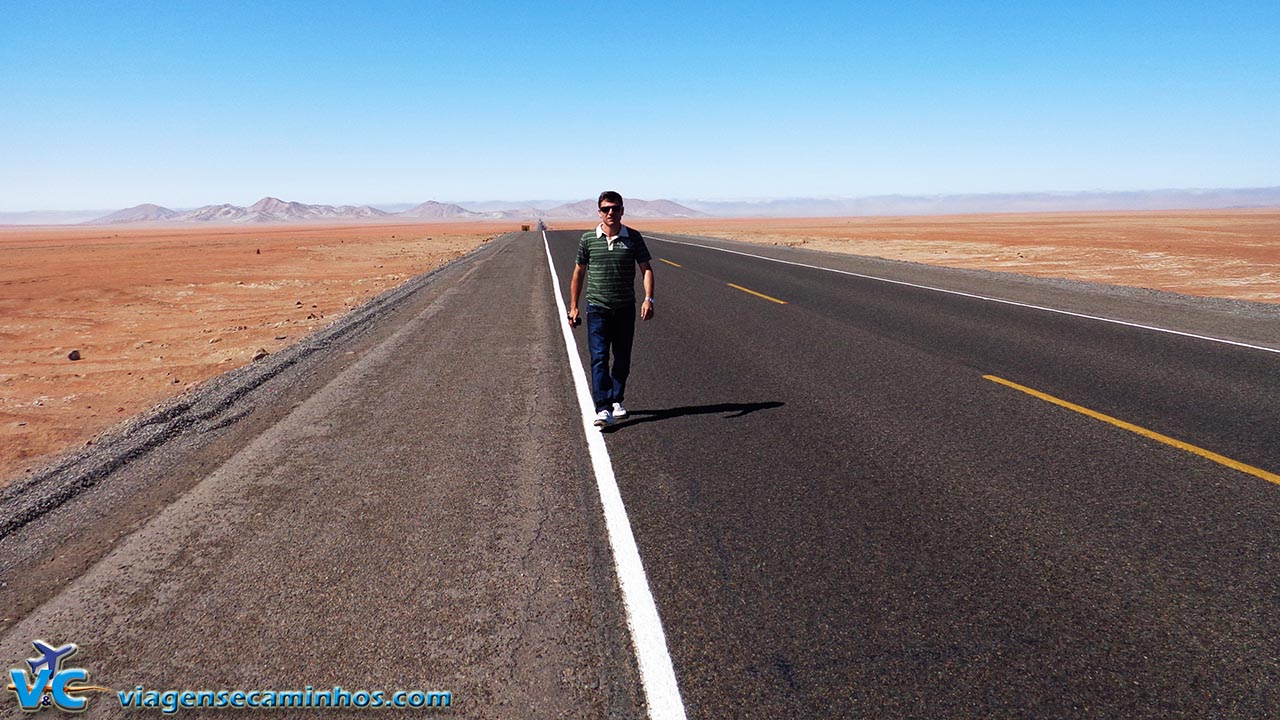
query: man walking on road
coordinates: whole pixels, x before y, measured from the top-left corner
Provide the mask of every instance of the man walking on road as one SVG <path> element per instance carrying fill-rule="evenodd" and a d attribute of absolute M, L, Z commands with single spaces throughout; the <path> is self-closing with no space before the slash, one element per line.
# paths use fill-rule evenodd
<path fill-rule="evenodd" d="M 628 415 L 622 404 L 629 372 L 636 314 L 634 285 L 635 269 L 638 265 L 642 273 L 645 298 L 639 310 L 640 320 L 649 321 L 654 315 L 654 274 L 650 264 L 651 256 L 640 233 L 622 225 L 623 199 L 616 191 L 605 191 L 597 198 L 601 222 L 596 229 L 584 233 L 581 239 L 571 283 L 571 302 L 568 318 L 571 328 L 579 323 L 578 301 L 585 276 L 586 288 L 588 341 L 591 358 L 592 391 L 595 408 L 595 425 L 602 428 Z M 613 357 L 612 369 L 609 363 L 610 352 Z"/>

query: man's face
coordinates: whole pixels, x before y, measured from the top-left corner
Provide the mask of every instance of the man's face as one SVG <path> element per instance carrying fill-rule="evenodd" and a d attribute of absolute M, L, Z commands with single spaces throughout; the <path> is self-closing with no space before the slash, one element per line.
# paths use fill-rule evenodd
<path fill-rule="evenodd" d="M 599 206 L 599 210 L 601 221 L 604 226 L 611 234 L 616 232 L 621 226 L 621 221 L 624 209 L 622 204 L 607 199 L 600 202 Z"/>

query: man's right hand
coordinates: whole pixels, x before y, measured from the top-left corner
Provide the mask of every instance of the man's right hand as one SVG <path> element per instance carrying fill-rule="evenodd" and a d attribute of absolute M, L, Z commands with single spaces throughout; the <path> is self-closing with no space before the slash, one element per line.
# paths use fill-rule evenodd
<path fill-rule="evenodd" d="M 569 310 L 567 318 L 569 324 L 571 328 L 575 328 L 580 324 L 579 309 L 575 307 Z"/>

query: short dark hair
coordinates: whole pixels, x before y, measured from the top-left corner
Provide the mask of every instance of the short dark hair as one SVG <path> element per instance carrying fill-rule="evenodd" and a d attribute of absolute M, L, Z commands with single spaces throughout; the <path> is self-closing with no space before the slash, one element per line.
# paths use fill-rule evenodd
<path fill-rule="evenodd" d="M 599 195 L 597 202 L 597 207 L 601 203 L 607 200 L 619 205 L 623 205 L 623 198 L 618 192 L 611 190 L 606 190 Z"/>

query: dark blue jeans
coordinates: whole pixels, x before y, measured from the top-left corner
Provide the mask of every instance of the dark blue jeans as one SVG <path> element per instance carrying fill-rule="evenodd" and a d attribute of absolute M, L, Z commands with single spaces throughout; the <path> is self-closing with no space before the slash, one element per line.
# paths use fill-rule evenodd
<path fill-rule="evenodd" d="M 614 310 L 587 304 L 587 327 L 589 348 L 591 359 L 592 392 L 596 411 L 611 409 L 613 403 L 621 403 L 624 398 L 626 381 L 629 374 L 636 313 L 635 306 L 625 306 Z M 609 361 L 611 353 L 613 360 L 611 369 Z"/>

